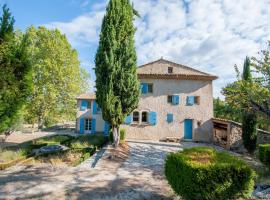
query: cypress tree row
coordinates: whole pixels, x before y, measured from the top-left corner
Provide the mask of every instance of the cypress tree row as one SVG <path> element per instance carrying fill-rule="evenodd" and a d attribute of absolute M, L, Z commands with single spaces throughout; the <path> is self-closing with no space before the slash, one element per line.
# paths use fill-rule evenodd
<path fill-rule="evenodd" d="M 247 152 L 252 153 L 254 152 L 256 148 L 257 136 L 257 118 L 255 110 L 252 109 L 248 102 L 244 105 L 243 104 L 242 123 L 242 136 L 244 147 L 249 151 Z M 250 61 L 248 57 L 247 56 L 244 63 L 242 79 L 244 83 L 252 83 L 252 78 L 250 66 Z"/>
<path fill-rule="evenodd" d="M 125 117 L 131 113 L 137 106 L 139 100 L 140 90 L 139 83 L 136 72 L 137 67 L 136 62 L 137 59 L 135 50 L 134 37 L 136 29 L 133 24 L 134 16 L 138 14 L 133 8 L 133 7 L 128 0 L 110 0 L 107 7 L 105 17 L 104 15 L 100 36 L 99 46 L 97 51 L 95 60 L 96 86 L 97 91 L 96 92 L 97 102 L 102 110 L 103 119 L 109 123 L 113 131 L 114 141 L 115 148 L 119 143 L 119 127 L 124 121 Z"/>

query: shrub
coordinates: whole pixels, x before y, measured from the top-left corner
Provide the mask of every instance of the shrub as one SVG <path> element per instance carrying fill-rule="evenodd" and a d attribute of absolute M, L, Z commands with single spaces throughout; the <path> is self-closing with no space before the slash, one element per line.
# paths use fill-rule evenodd
<path fill-rule="evenodd" d="M 77 141 L 75 141 L 71 143 L 70 146 L 72 149 L 81 149 L 91 147 L 92 145 L 87 142 Z"/>
<path fill-rule="evenodd" d="M 54 135 L 56 136 L 51 136 L 38 139 L 34 141 L 34 143 L 39 144 L 43 143 L 54 144 L 61 144 L 73 138 L 73 137 L 66 135 Z"/>
<path fill-rule="evenodd" d="M 84 145 L 88 144 L 88 147 L 95 146 L 99 148 L 100 148 L 108 142 L 108 137 L 102 136 L 104 135 L 98 135 L 87 134 L 80 136 L 71 141 L 71 145 L 70 143 L 71 147 L 73 143 L 78 142 L 85 143 Z"/>
<path fill-rule="evenodd" d="M 26 151 L 22 150 L 14 150 L 16 151 L 8 150 L 0 150 L 0 163 L 3 162 L 3 163 L 8 162 L 19 159 L 21 159 L 26 157 Z"/>
<path fill-rule="evenodd" d="M 125 141 L 126 135 L 126 130 L 125 129 L 121 129 L 120 132 L 120 141 Z"/>
<path fill-rule="evenodd" d="M 242 137 L 244 146 L 250 154 L 254 152 L 256 148 L 257 136 L 257 118 L 255 113 L 250 113 L 244 112 L 242 116 Z"/>
<path fill-rule="evenodd" d="M 259 145 L 259 158 L 261 161 L 263 163 L 269 167 L 270 167 L 270 144 L 263 144 Z"/>
<path fill-rule="evenodd" d="M 166 178 L 173 189 L 177 194 L 188 200 L 202 200 L 200 199 L 208 200 L 217 199 L 221 200 L 230 199 L 241 197 L 248 197 L 253 190 L 254 184 L 255 172 L 243 161 L 224 152 L 216 152 L 214 149 L 206 147 L 196 147 L 198 148 L 185 149 L 184 151 L 170 154 L 166 157 L 165 172 Z"/>

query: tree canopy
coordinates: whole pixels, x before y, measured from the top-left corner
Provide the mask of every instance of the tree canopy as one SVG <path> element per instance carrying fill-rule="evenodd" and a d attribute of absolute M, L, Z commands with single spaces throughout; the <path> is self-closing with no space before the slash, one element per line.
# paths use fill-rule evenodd
<path fill-rule="evenodd" d="M 26 119 L 30 122 L 34 123 L 38 122 L 40 129 L 45 125 L 47 126 L 57 122 L 72 119 L 75 117 L 76 107 L 76 102 L 75 97 L 82 92 L 88 77 L 86 72 L 80 69 L 80 63 L 78 59 L 77 51 L 72 48 L 67 39 L 59 30 L 49 30 L 44 27 L 31 27 L 27 30 L 26 35 L 29 39 L 28 54 L 33 70 L 32 77 L 34 85 L 31 93 L 28 99 L 28 103 L 26 109 Z"/>
<path fill-rule="evenodd" d="M 16 34 L 13 30 L 14 19 L 11 15 L 9 9 L 5 6 L 3 6 L 3 11 L 2 16 L 0 19 L 0 133 L 7 133 L 11 131 L 16 123 L 19 116 L 29 94 L 31 87 L 31 67 L 27 54 L 27 45 L 29 41 L 27 37 L 18 32 Z"/>

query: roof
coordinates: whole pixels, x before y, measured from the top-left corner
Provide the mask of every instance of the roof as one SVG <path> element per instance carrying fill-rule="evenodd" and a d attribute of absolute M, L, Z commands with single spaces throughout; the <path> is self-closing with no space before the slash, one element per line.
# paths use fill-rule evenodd
<path fill-rule="evenodd" d="M 214 80 L 218 78 L 217 76 L 197 70 L 187 66 L 170 61 L 169 61 L 162 58 L 161 59 L 142 65 L 138 67 L 137 72 L 139 78 L 161 79 L 173 79 L 192 80 Z M 168 74 L 168 67 L 173 67 L 173 73 Z"/>
<path fill-rule="evenodd" d="M 95 93 L 84 93 L 86 94 L 82 94 L 76 97 L 76 99 L 87 99 L 85 100 L 89 99 L 87 100 L 96 99 L 96 97 Z"/>

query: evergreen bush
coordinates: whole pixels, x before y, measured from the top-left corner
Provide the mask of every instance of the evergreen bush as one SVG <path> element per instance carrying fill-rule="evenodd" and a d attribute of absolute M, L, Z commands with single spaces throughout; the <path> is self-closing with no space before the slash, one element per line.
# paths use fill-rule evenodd
<path fill-rule="evenodd" d="M 186 149 L 182 152 L 172 153 L 167 156 L 165 167 L 165 174 L 169 183 L 175 192 L 186 200 L 211 200 L 215 199 L 224 200 L 244 197 L 249 197 L 253 190 L 254 184 L 255 172 L 243 161 L 224 152 L 216 152 L 214 149 L 206 147 L 195 147 L 197 148 Z"/>

